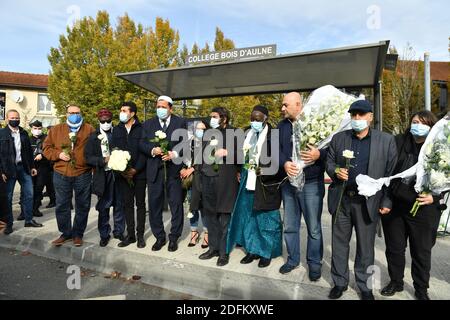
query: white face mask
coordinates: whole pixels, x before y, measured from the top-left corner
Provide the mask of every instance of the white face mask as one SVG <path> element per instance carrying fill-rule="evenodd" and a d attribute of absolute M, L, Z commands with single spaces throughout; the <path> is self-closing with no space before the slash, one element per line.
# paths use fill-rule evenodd
<path fill-rule="evenodd" d="M 42 130 L 38 129 L 32 129 L 31 131 L 33 136 L 40 136 L 42 134 Z"/>
<path fill-rule="evenodd" d="M 112 124 L 111 122 L 107 123 L 100 123 L 100 126 L 101 130 L 106 131 L 107 131 L 111 130 Z"/>

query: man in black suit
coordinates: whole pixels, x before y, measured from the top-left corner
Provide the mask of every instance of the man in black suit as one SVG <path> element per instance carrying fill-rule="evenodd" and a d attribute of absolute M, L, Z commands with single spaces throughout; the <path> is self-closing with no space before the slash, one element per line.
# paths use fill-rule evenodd
<path fill-rule="evenodd" d="M 349 246 L 354 226 L 357 238 L 357 244 L 355 262 L 355 277 L 363 300 L 373 300 L 372 288 L 368 284 L 370 273 L 369 267 L 374 266 L 374 251 L 376 228 L 381 215 L 389 213 L 392 207 L 392 203 L 387 194 L 387 190 L 384 188 L 368 199 L 359 195 L 355 179 L 360 174 L 367 175 L 375 179 L 391 176 L 397 161 L 397 151 L 394 136 L 369 128 L 373 118 L 372 107 L 368 101 L 358 100 L 351 105 L 349 110 L 352 121 L 352 130 L 346 130 L 335 135 L 331 140 L 327 159 L 326 170 L 333 181 L 329 188 L 328 199 L 329 212 L 333 215 L 332 238 L 332 265 L 331 272 L 335 287 L 330 291 L 329 299 L 338 299 L 347 288 L 349 280 L 348 258 L 350 250 Z M 351 161 L 351 166 L 349 170 L 346 169 L 346 160 L 343 155 L 344 150 L 353 151 L 354 157 Z M 342 189 L 344 181 L 347 181 L 341 204 L 341 209 L 337 212 L 340 193 Z"/>
<path fill-rule="evenodd" d="M 172 135 L 176 129 L 184 129 L 186 133 L 186 123 L 184 119 L 172 114 L 172 108 L 173 102 L 171 98 L 167 96 L 162 96 L 158 98 L 156 106 L 157 116 L 144 122 L 140 149 L 147 157 L 147 171 L 148 199 L 150 211 L 150 224 L 152 232 L 157 240 L 151 250 L 158 251 L 166 244 L 166 235 L 162 218 L 165 190 L 167 194 L 169 204 L 172 216 L 168 250 L 172 252 L 178 249 L 177 241 L 181 235 L 183 227 L 183 219 L 184 215 L 183 210 L 182 187 L 180 175 L 180 171 L 182 168 L 182 161 L 175 161 L 181 163 L 176 165 L 173 161 L 183 155 L 173 150 L 174 147 L 183 141 L 183 136 L 172 142 Z M 165 154 L 159 144 L 151 141 L 156 137 L 156 131 L 162 131 L 166 134 L 166 138 L 169 142 L 169 151 Z"/>

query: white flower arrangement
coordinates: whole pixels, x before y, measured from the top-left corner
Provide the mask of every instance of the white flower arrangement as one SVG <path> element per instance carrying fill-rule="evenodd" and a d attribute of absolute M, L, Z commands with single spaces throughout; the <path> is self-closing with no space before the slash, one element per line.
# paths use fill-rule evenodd
<path fill-rule="evenodd" d="M 131 157 L 129 152 L 128 151 L 118 150 L 113 150 L 111 154 L 110 159 L 108 163 L 108 167 L 115 171 L 123 172 L 127 169 L 129 161 L 130 161 Z"/>
<path fill-rule="evenodd" d="M 349 150 L 344 150 L 343 153 L 343 157 L 347 159 L 353 159 L 354 157 L 354 152 Z"/>
<path fill-rule="evenodd" d="M 210 145 L 215 147 L 218 146 L 218 142 L 219 143 L 217 139 L 213 139 L 210 141 Z"/>

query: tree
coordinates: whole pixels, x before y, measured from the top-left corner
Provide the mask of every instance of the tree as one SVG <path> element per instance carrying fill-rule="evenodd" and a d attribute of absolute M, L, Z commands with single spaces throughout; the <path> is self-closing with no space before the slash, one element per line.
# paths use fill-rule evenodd
<path fill-rule="evenodd" d="M 116 109 L 122 101 L 134 100 L 141 111 L 146 99 L 156 99 L 152 94 L 134 85 L 116 77 L 116 73 L 146 70 L 158 67 L 166 67 L 174 65 L 178 56 L 178 31 L 171 29 L 168 21 L 157 18 L 154 31 L 151 27 L 145 31 L 142 25 L 137 25 L 126 15 L 119 17 L 116 29 L 111 26 L 108 13 L 104 11 L 99 11 L 95 19 L 91 17 L 85 17 L 72 28 L 67 28 L 67 35 L 60 35 L 59 48 L 51 48 L 48 58 L 51 66 L 48 91 L 59 115 L 64 118 L 66 112 L 65 107 L 68 103 L 78 104 L 82 109 L 85 121 L 95 125 L 97 111 L 102 108 Z M 117 120 L 118 116 L 117 110 L 114 114 Z"/>

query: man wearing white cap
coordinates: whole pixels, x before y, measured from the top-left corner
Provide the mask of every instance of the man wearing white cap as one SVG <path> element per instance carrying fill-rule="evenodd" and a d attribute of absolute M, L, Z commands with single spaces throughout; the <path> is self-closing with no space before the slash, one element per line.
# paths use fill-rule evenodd
<path fill-rule="evenodd" d="M 172 160 L 180 156 L 174 151 L 169 151 L 165 154 L 159 144 L 151 141 L 155 138 L 157 130 L 165 132 L 169 145 L 168 149 L 173 150 L 171 149 L 183 140 L 171 141 L 171 137 L 173 132 L 178 129 L 186 129 L 186 123 L 184 119 L 172 114 L 172 108 L 173 102 L 171 98 L 167 96 L 160 96 L 157 100 L 156 109 L 157 116 L 143 123 L 143 134 L 140 145 L 141 150 L 147 157 L 147 171 L 148 197 L 150 213 L 150 224 L 152 232 L 156 239 L 156 241 L 152 248 L 153 251 L 158 251 L 166 244 L 166 235 L 162 216 L 164 200 L 165 187 L 172 216 L 168 250 L 172 252 L 178 249 L 177 241 L 181 234 L 183 227 L 183 219 L 184 215 L 183 210 L 182 187 L 180 175 L 182 164 L 175 164 Z"/>

